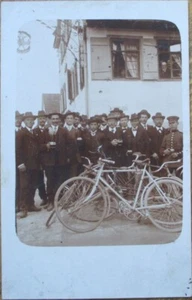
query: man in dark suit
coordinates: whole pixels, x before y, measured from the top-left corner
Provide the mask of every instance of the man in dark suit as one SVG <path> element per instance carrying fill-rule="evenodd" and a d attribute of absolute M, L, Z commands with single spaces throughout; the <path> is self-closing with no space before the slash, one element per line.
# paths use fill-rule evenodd
<path fill-rule="evenodd" d="M 122 160 L 123 142 L 123 135 L 122 131 L 118 126 L 117 128 L 117 123 L 118 119 L 115 114 L 112 114 L 110 113 L 107 118 L 108 124 L 108 126 L 103 132 L 105 136 L 104 144 L 103 145 L 104 151 L 107 157 L 109 157 L 113 160 L 115 161 L 115 166 L 119 167 L 125 164 L 124 163 Z"/>
<path fill-rule="evenodd" d="M 167 132 L 167 130 L 163 127 L 163 123 L 165 118 L 160 112 L 157 112 L 152 118 L 155 126 L 153 128 L 151 132 L 151 142 L 150 146 L 151 158 L 151 164 L 154 165 L 161 165 L 162 163 L 162 158 L 160 154 L 160 150 L 162 142 L 164 137 Z"/>
<path fill-rule="evenodd" d="M 119 121 L 119 125 L 121 129 L 123 132 L 124 134 L 129 127 L 128 126 L 129 119 L 129 116 L 124 114 L 123 112 L 120 116 Z"/>
<path fill-rule="evenodd" d="M 132 159 L 133 159 L 132 155 L 134 152 L 138 152 L 142 154 L 144 154 L 148 157 L 150 156 L 149 147 L 149 141 L 148 136 L 146 130 L 139 126 L 139 118 L 137 114 L 132 114 L 130 120 L 131 124 L 131 128 L 129 128 L 126 132 L 123 137 L 125 148 L 126 146 L 127 164 L 129 167 L 132 163 Z"/>
<path fill-rule="evenodd" d="M 17 110 L 15 113 L 15 146 L 16 154 L 15 158 L 16 166 L 16 193 L 15 198 L 16 212 L 19 212 L 20 210 L 20 173 L 18 169 L 18 164 L 19 166 L 18 160 L 18 156 L 17 149 L 18 137 L 19 133 L 22 129 L 23 127 L 21 126 L 23 119 L 23 114 L 20 114 Z"/>
<path fill-rule="evenodd" d="M 93 117 L 92 117 L 88 120 L 89 126 L 89 130 L 85 132 L 83 136 L 84 148 L 84 156 L 88 157 L 94 165 L 95 164 L 96 164 L 100 156 L 101 156 L 99 152 L 98 151 L 98 147 L 102 146 L 104 142 L 105 135 L 104 134 L 101 130 L 98 129 L 98 124 L 99 120 L 97 118 Z"/>
<path fill-rule="evenodd" d="M 45 129 L 44 134 L 44 142 L 40 145 L 41 161 L 42 165 L 45 170 L 45 172 L 47 179 L 47 194 L 49 204 L 46 210 L 51 211 L 54 207 L 54 200 L 55 194 L 58 188 L 66 179 L 66 164 L 67 160 L 66 153 L 66 134 L 63 128 L 60 127 L 60 120 L 62 117 L 61 113 L 54 112 L 48 115 L 49 121 L 51 125 Z"/>
<path fill-rule="evenodd" d="M 161 146 L 160 150 L 160 154 L 162 157 L 162 161 L 165 162 L 170 161 L 174 161 L 182 158 L 183 154 L 183 133 L 178 130 L 178 123 L 179 117 L 177 116 L 169 116 L 171 117 L 167 117 L 167 119 L 169 123 L 169 129 L 168 133 L 164 136 Z M 170 166 L 170 169 L 174 170 L 174 169 L 178 167 L 180 165 L 177 163 Z"/>
<path fill-rule="evenodd" d="M 23 117 L 23 121 L 25 126 L 18 134 L 18 138 L 16 148 L 17 146 L 18 160 L 18 167 L 20 174 L 20 198 L 21 202 L 20 205 L 21 213 L 19 217 L 22 218 L 26 217 L 28 211 L 37 211 L 42 210 L 34 205 L 34 201 L 35 191 L 37 187 L 37 183 L 38 173 L 40 167 L 39 158 L 39 149 L 38 140 L 33 130 L 34 121 L 36 117 L 30 112 L 26 112 Z"/>
<path fill-rule="evenodd" d="M 81 158 L 79 150 L 82 146 L 82 136 L 81 131 L 74 127 L 74 113 L 70 111 L 68 111 L 64 116 L 65 121 L 64 128 L 65 133 L 66 137 L 66 152 L 67 158 L 66 173 L 66 177 L 67 179 L 78 175 L 80 169 Z"/>
<path fill-rule="evenodd" d="M 38 115 L 37 118 L 38 122 L 38 126 L 34 129 L 34 132 L 38 139 L 39 145 L 43 144 L 44 142 L 44 134 L 46 127 L 47 120 L 47 116 L 45 113 L 45 111 L 38 111 Z M 42 200 L 41 206 L 46 206 L 48 202 L 47 197 L 45 186 L 44 175 L 44 171 L 45 171 L 42 165 L 42 153 L 40 153 L 40 168 L 38 176 L 38 184 L 37 188 L 39 192 L 39 195 Z"/>

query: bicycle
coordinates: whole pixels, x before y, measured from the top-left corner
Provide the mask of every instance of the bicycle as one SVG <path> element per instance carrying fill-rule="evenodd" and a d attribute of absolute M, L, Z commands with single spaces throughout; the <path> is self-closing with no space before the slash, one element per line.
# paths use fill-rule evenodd
<path fill-rule="evenodd" d="M 136 193 L 134 199 L 126 199 L 119 190 L 116 191 L 112 184 L 110 184 L 102 174 L 111 172 L 111 170 L 104 170 L 105 165 L 115 164 L 114 162 L 106 159 L 100 159 L 99 164 L 90 168 L 91 173 L 96 175 L 91 179 L 87 176 L 75 177 L 68 180 L 61 185 L 58 190 L 55 197 L 55 212 L 58 219 L 65 227 L 75 232 L 87 232 L 93 230 L 98 227 L 101 222 L 105 219 L 110 210 L 111 198 L 118 202 L 118 212 L 124 215 L 131 220 L 137 220 L 140 216 L 150 219 L 155 226 L 165 231 L 172 232 L 176 232 L 181 231 L 182 225 L 182 181 L 172 177 L 154 178 L 147 169 L 149 165 L 148 158 L 143 161 L 135 160 L 136 166 L 144 166 L 139 171 L 141 175 Z M 138 168 L 129 168 L 126 172 L 136 173 Z M 148 183 L 143 187 L 143 181 L 148 177 Z"/>

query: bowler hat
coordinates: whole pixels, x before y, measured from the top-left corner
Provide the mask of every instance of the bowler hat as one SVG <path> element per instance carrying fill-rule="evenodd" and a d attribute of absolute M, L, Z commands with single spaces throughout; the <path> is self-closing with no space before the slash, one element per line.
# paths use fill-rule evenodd
<path fill-rule="evenodd" d="M 51 112 L 53 113 L 50 113 L 47 115 L 49 119 L 50 118 L 54 115 L 58 115 L 62 120 L 62 114 L 57 112 Z"/>
<path fill-rule="evenodd" d="M 179 119 L 179 117 L 177 116 L 171 116 L 167 117 L 167 120 L 170 122 L 178 121 Z"/>
<path fill-rule="evenodd" d="M 130 121 L 137 119 L 139 119 L 139 118 L 138 114 L 134 113 L 135 114 L 131 114 Z"/>
<path fill-rule="evenodd" d="M 98 118 L 95 116 L 92 117 L 91 116 L 89 120 L 88 118 L 88 124 L 95 123 L 99 123 L 100 122 L 99 118 Z"/>
<path fill-rule="evenodd" d="M 111 113 L 107 116 L 107 120 L 111 119 L 115 119 L 118 120 L 119 118 L 119 116 L 115 115 L 117 114 Z"/>
<path fill-rule="evenodd" d="M 75 118 L 75 113 L 70 111 L 69 109 L 63 116 L 65 118 L 70 115 L 73 115 Z"/>
<path fill-rule="evenodd" d="M 40 110 L 42 111 L 38 111 L 38 113 L 37 117 L 47 117 L 47 116 L 44 110 Z"/>
<path fill-rule="evenodd" d="M 153 117 L 152 115 L 152 119 L 159 118 L 165 119 L 165 115 L 164 117 L 160 112 L 157 112 Z"/>
<path fill-rule="evenodd" d="M 151 116 L 147 110 L 142 110 L 138 113 L 139 119 L 141 115 L 142 114 L 147 115 L 149 119 Z"/>
<path fill-rule="evenodd" d="M 15 111 L 15 118 L 23 118 L 23 114 L 20 114 L 19 111 Z"/>
<path fill-rule="evenodd" d="M 25 120 L 27 118 L 33 118 L 35 121 L 36 117 L 36 116 L 31 113 L 33 112 L 27 112 L 23 114 L 23 120 Z"/>
<path fill-rule="evenodd" d="M 129 115 L 127 115 L 124 113 L 122 113 L 119 118 L 119 119 L 124 118 L 128 118 L 129 120 Z"/>

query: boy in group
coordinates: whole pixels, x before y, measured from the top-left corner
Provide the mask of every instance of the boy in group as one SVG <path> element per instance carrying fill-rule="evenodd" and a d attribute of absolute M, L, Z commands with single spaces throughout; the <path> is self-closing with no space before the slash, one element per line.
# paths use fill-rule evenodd
<path fill-rule="evenodd" d="M 151 131 L 151 141 L 150 145 L 151 157 L 151 164 L 154 165 L 161 165 L 162 163 L 162 157 L 160 154 L 160 150 L 163 139 L 167 131 L 163 126 L 164 121 L 165 117 L 159 112 L 157 112 L 152 118 L 155 126 L 153 128 Z"/>
<path fill-rule="evenodd" d="M 64 115 L 65 124 L 64 125 L 64 129 L 66 136 L 66 153 L 67 157 L 66 174 L 66 179 L 77 176 L 81 169 L 80 165 L 81 163 L 81 158 L 79 150 L 82 146 L 82 138 L 80 130 L 74 127 L 74 123 L 75 115 L 73 112 L 69 111 Z"/>
<path fill-rule="evenodd" d="M 36 118 L 31 112 L 26 112 L 23 116 L 23 121 L 26 127 L 19 131 L 18 136 L 16 147 L 17 159 L 17 167 L 20 173 L 20 208 L 21 212 L 19 216 L 21 218 L 25 218 L 29 211 L 36 211 L 42 210 L 34 205 L 34 200 L 35 192 L 37 187 L 37 183 L 38 173 L 40 168 L 39 155 L 39 147 L 38 140 L 33 130 L 34 122 Z"/>
<path fill-rule="evenodd" d="M 34 130 L 35 135 L 37 136 L 39 145 L 43 144 L 44 142 L 44 133 L 46 128 L 47 118 L 45 111 L 41 110 L 43 111 L 38 111 L 37 119 L 38 123 L 36 128 Z M 44 177 L 44 170 L 45 172 L 42 162 L 42 154 L 40 151 L 40 169 L 38 173 L 38 184 L 37 188 L 39 191 L 39 195 L 42 200 L 41 206 L 46 206 L 48 202 L 47 197 L 45 186 Z"/>
<path fill-rule="evenodd" d="M 124 165 L 124 162 L 121 160 L 123 159 L 122 155 L 123 151 L 123 135 L 122 130 L 118 127 L 117 126 L 118 119 L 115 115 L 115 114 L 110 113 L 107 118 L 108 124 L 108 126 L 103 132 L 105 136 L 104 146 L 103 144 L 104 151 L 107 157 L 109 157 L 113 160 L 115 161 L 115 166 L 119 166 L 117 167 Z"/>
<path fill-rule="evenodd" d="M 183 133 L 178 130 L 179 121 L 178 123 L 179 117 L 177 116 L 169 116 L 167 118 L 169 125 L 169 132 L 164 136 L 160 150 L 160 153 L 162 157 L 162 162 L 173 161 L 175 161 L 182 158 L 183 150 Z M 181 164 L 175 163 L 177 164 L 174 164 L 170 165 L 170 169 L 173 171 Z"/>
<path fill-rule="evenodd" d="M 84 156 L 88 157 L 94 165 L 95 164 L 96 164 L 100 156 L 101 156 L 99 152 L 98 153 L 98 148 L 103 145 L 105 137 L 104 133 L 100 130 L 98 129 L 99 123 L 98 125 L 99 121 L 98 118 L 94 117 L 91 117 L 88 121 L 89 126 L 89 130 L 85 132 L 84 136 L 83 134 L 84 148 Z"/>
<path fill-rule="evenodd" d="M 44 143 L 40 145 L 41 157 L 41 162 L 44 168 L 47 179 L 47 191 L 48 205 L 47 210 L 50 211 L 54 208 L 54 197 L 57 190 L 61 183 L 65 181 L 66 177 L 65 173 L 67 160 L 66 147 L 66 134 L 64 129 L 60 125 L 60 120 L 62 116 L 59 112 L 54 112 L 48 115 L 50 126 L 45 129 L 44 136 Z"/>

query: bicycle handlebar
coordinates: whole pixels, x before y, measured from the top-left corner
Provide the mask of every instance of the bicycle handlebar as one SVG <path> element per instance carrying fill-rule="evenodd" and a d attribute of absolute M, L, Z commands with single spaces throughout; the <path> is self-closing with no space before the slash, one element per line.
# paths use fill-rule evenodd
<path fill-rule="evenodd" d="M 151 159 L 147 158 L 144 160 L 133 160 L 134 163 L 139 164 L 145 164 L 150 162 L 150 160 Z"/>
<path fill-rule="evenodd" d="M 111 164 L 115 164 L 115 161 L 110 160 L 106 159 L 99 158 L 99 161 L 105 163 Z"/>
<path fill-rule="evenodd" d="M 169 161 L 165 162 L 156 170 L 154 171 L 153 169 L 152 173 L 156 173 L 163 169 L 164 168 L 168 168 L 167 164 L 168 165 L 171 164 L 169 165 L 182 162 L 182 161 L 180 158 L 179 160 L 173 161 Z"/>

